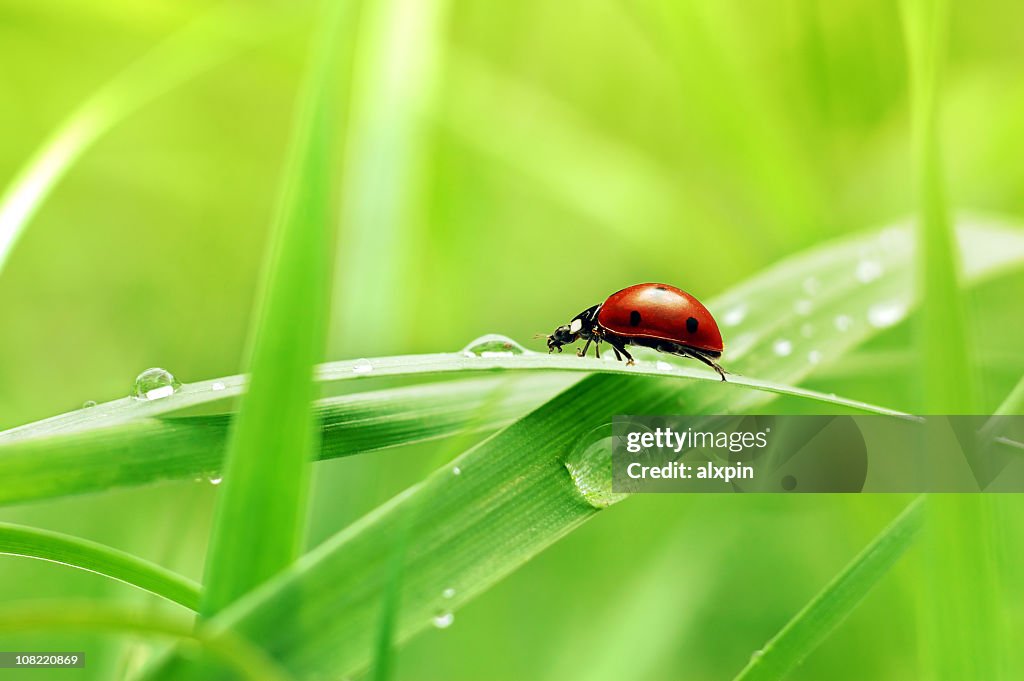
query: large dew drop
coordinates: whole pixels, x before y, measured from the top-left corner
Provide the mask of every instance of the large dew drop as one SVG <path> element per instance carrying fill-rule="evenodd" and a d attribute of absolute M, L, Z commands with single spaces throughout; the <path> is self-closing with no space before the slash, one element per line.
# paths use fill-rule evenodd
<path fill-rule="evenodd" d="M 614 440 L 611 425 L 606 425 L 597 428 L 583 436 L 564 463 L 575 487 L 585 501 L 591 506 L 598 509 L 606 508 L 624 499 L 628 495 L 614 492 L 612 488 L 612 448 Z"/>
<path fill-rule="evenodd" d="M 472 341 L 461 351 L 462 355 L 468 357 L 495 358 L 522 355 L 529 352 L 526 348 L 510 338 L 499 334 L 487 334 Z"/>
<path fill-rule="evenodd" d="M 356 374 L 368 374 L 372 372 L 374 368 L 372 364 L 368 359 L 360 358 L 353 363 L 352 372 Z"/>
<path fill-rule="evenodd" d="M 773 344 L 773 350 L 776 355 L 783 357 L 790 355 L 793 350 L 792 342 L 786 339 L 778 339 Z"/>
<path fill-rule="evenodd" d="M 131 396 L 137 400 L 150 401 L 165 398 L 180 390 L 181 385 L 170 372 L 161 368 L 150 368 L 139 374 L 135 380 L 131 390 Z"/>

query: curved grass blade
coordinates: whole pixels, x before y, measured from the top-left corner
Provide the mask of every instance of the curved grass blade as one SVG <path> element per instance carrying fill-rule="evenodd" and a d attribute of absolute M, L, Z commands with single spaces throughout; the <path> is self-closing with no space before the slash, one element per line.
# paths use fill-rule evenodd
<path fill-rule="evenodd" d="M 265 34 L 269 26 L 280 25 L 282 16 L 275 16 L 273 22 L 248 10 L 244 14 L 224 6 L 203 16 L 141 58 L 109 82 L 88 99 L 57 128 L 20 170 L 0 197 L 0 273 L 23 231 L 54 188 L 80 157 L 101 137 L 120 122 L 142 107 L 242 50 L 253 41 L 253 35 Z"/>
<path fill-rule="evenodd" d="M 146 637 L 158 637 L 182 642 L 208 652 L 244 679 L 255 681 L 288 681 L 291 677 L 259 648 L 241 638 L 221 631 L 215 635 L 202 627 L 194 628 L 190 622 L 149 612 L 142 613 L 104 603 L 90 602 L 71 602 L 58 604 L 21 604 L 0 609 L 0 634 L 33 631 L 83 631 L 91 633 L 106 631 Z"/>
<path fill-rule="evenodd" d="M 233 415 L 222 415 L 149 418 L 68 433 L 17 440 L 0 447 L 0 505 L 113 489 L 120 487 L 208 477 L 223 470 L 224 447 Z M 461 435 L 477 436 L 505 426 L 580 379 L 576 376 L 525 373 L 493 378 L 464 379 L 434 384 L 372 391 L 324 399 L 314 406 L 320 427 L 320 459 L 336 458 Z M 485 414 L 479 414 L 479 402 L 500 391 Z"/>
<path fill-rule="evenodd" d="M 375 620 L 385 585 L 387 549 L 400 531 L 400 520 L 412 507 L 421 509 L 408 545 L 395 638 L 401 642 L 427 626 L 440 608 L 451 612 L 485 590 L 609 504 L 597 502 L 604 479 L 569 475 L 566 462 L 603 432 L 614 413 L 719 413 L 763 404 L 762 393 L 704 381 L 638 380 L 615 373 L 591 376 L 477 446 L 303 557 L 295 566 L 224 612 L 213 623 L 257 641 L 294 674 L 352 673 L 369 665 Z M 749 306 L 746 318 L 730 328 L 761 338 L 772 338 L 779 328 L 799 327 L 801 319 L 815 320 L 815 309 L 829 321 L 852 304 L 871 306 L 870 293 L 884 301 L 903 290 L 887 280 L 905 281 L 914 253 L 897 237 L 897 244 L 887 250 L 881 275 L 865 283 L 855 276 L 862 249 L 846 241 L 820 248 L 762 274 L 736 291 L 710 303 L 713 310 L 728 310 L 741 303 Z M 979 279 L 1024 261 L 1021 236 L 998 231 L 988 239 L 979 234 L 972 278 Z M 773 355 L 777 361 L 765 363 L 756 340 L 732 350 L 729 367 L 738 372 L 761 365 L 764 377 L 785 382 L 808 372 L 807 363 Z M 201 668 L 175 655 L 154 671 L 150 678 L 184 680 L 199 678 Z M 839 330 L 830 337 L 840 355 L 885 327 L 864 322 L 855 334 Z M 810 278 L 816 278 L 818 300 L 828 300 L 808 313 L 791 302 Z M 444 598 L 445 590 L 454 589 L 455 598 Z M 459 467 L 461 475 L 452 475 L 452 465 Z M 910 309 L 912 298 L 899 299 Z M 864 238 L 874 244 L 877 234 Z"/>
<path fill-rule="evenodd" d="M 311 404 L 315 395 L 313 369 L 322 356 L 325 339 L 333 220 L 331 210 L 333 132 L 338 125 L 332 105 L 332 87 L 340 69 L 341 29 L 352 14 L 353 2 L 323 2 L 320 31 L 313 45 L 308 76 L 303 88 L 270 249 L 266 282 L 252 336 L 252 377 L 228 440 L 224 469 L 224 483 L 214 516 L 214 524 L 207 559 L 201 614 L 208 617 L 289 565 L 297 556 L 303 544 L 308 482 L 308 464 L 315 443 Z"/>
<path fill-rule="evenodd" d="M 199 601 L 199 585 L 193 581 L 157 565 L 99 543 L 51 531 L 0 522 L 0 554 L 33 558 L 56 563 L 102 575 L 146 591 L 193 610 L 197 609 Z"/>
<path fill-rule="evenodd" d="M 759 651 L 755 653 L 748 665 L 735 677 L 735 681 L 768 681 L 782 678 L 812 652 L 856 607 L 873 587 L 891 568 L 914 541 L 923 523 L 925 496 L 920 496 L 914 501 L 840 573 L 799 612 Z"/>

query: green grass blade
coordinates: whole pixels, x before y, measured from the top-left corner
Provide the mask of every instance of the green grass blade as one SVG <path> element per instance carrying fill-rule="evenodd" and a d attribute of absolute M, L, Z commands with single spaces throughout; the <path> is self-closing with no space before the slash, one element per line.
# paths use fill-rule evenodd
<path fill-rule="evenodd" d="M 231 414 L 209 416 L 150 418 L 64 434 L 23 439 L 0 446 L 0 505 L 165 481 L 201 479 L 223 470 L 224 447 L 232 418 Z M 321 400 L 315 408 L 320 427 L 320 459 L 335 458 L 466 434 L 476 436 L 504 427 L 578 380 L 574 375 L 522 374 L 496 378 L 465 379 L 441 383 L 365 392 Z M 506 385 L 511 388 L 497 396 L 484 416 L 478 413 L 477 404 Z"/>
<path fill-rule="evenodd" d="M 427 626 L 439 612 L 458 608 L 608 505 L 593 490 L 607 484 L 602 478 L 572 477 L 566 467 L 615 414 L 673 412 L 706 413 L 764 406 L 765 395 L 744 387 L 705 381 L 645 380 L 611 373 L 591 376 L 435 472 L 430 477 L 315 549 L 287 572 L 224 612 L 215 622 L 260 643 L 289 670 L 300 675 L 326 671 L 336 674 L 355 672 L 369 665 L 377 616 L 386 586 L 388 546 L 392 546 L 406 513 L 418 508 L 407 552 L 396 637 L 400 642 Z M 863 248 L 847 243 L 820 248 L 774 268 L 709 304 L 716 313 L 747 305 L 746 315 L 726 330 L 754 339 L 734 344 L 727 366 L 741 374 L 756 366 L 767 379 L 790 381 L 810 371 L 802 357 L 793 357 L 825 339 L 840 356 L 887 325 L 866 324 L 806 339 L 791 337 L 790 354 L 781 356 L 760 349 L 783 329 L 791 329 L 805 320 L 831 327 L 832 316 L 845 311 L 865 315 L 871 305 L 894 298 L 909 309 L 914 300 L 900 297 L 913 255 L 912 247 L 889 234 L 881 253 L 883 276 L 866 283 L 853 276 Z M 1008 247 L 993 255 L 990 241 L 982 251 L 996 258 L 973 262 L 968 270 L 976 280 L 1000 268 L 1003 256 L 1022 263 L 1024 254 Z M 176 656 L 154 672 L 152 679 L 194 679 L 198 668 Z M 809 311 L 792 307 L 792 299 L 810 278 L 815 278 L 818 304 Z M 454 598 L 443 597 L 446 589 L 454 589 Z M 453 476 L 452 465 L 458 466 L 462 474 Z M 880 237 L 864 237 L 873 244 Z"/>
<path fill-rule="evenodd" d="M 202 627 L 194 628 L 190 620 L 172 618 L 152 612 L 142 612 L 98 602 L 70 602 L 57 605 L 45 604 L 21 604 L 0 609 L 0 635 L 36 631 L 109 632 L 179 641 L 206 651 L 225 664 L 242 678 L 254 681 L 288 681 L 291 677 L 259 648 L 228 632 L 211 632 Z"/>
<path fill-rule="evenodd" d="M 1001 403 L 994 412 L 995 415 L 1011 415 L 1024 413 L 1024 376 L 1022 376 L 1013 389 Z"/>
<path fill-rule="evenodd" d="M 333 131 L 339 124 L 331 105 L 333 80 L 339 74 L 341 29 L 350 14 L 352 2 L 324 2 L 321 31 L 313 47 L 310 69 L 301 96 L 272 239 L 267 277 L 254 326 L 250 385 L 229 438 L 224 468 L 224 485 L 216 508 L 200 613 L 208 617 L 292 563 L 303 544 L 309 461 L 313 446 L 312 402 L 315 394 L 313 378 L 314 364 L 322 359 L 327 314 L 330 252 L 333 245 L 331 208 Z"/>
<path fill-rule="evenodd" d="M 918 497 L 840 573 L 798 613 L 759 651 L 752 658 L 750 662 L 736 677 L 736 681 L 768 681 L 782 678 L 805 658 L 852 612 L 879 580 L 883 578 L 914 541 L 922 525 L 924 513 L 924 497 Z"/>
<path fill-rule="evenodd" d="M 945 191 L 938 126 L 939 114 L 939 87 L 950 9 L 947 0 L 904 0 L 902 5 L 909 66 L 911 118 L 915 186 L 918 209 L 918 227 L 921 243 L 917 284 L 922 292 L 922 307 L 918 333 L 924 401 L 923 410 L 932 413 L 969 413 L 973 407 L 971 367 L 968 358 L 966 315 L 961 292 L 959 263 Z"/>
<path fill-rule="evenodd" d="M 403 333 L 410 328 L 409 319 L 414 315 L 424 240 L 420 236 L 427 227 L 427 173 L 432 131 L 429 125 L 429 112 L 435 107 L 439 62 L 443 59 L 444 33 L 450 0 L 381 0 L 365 4 L 359 14 L 353 81 L 342 184 L 341 220 L 345 228 L 341 235 L 329 340 L 331 351 L 346 356 L 393 352 L 409 344 Z"/>
<path fill-rule="evenodd" d="M 0 273 L 22 233 L 53 189 L 82 155 L 100 138 L 113 127 L 149 102 L 182 85 L 251 44 L 253 35 L 265 34 L 271 22 L 252 13 L 221 8 L 200 18 L 144 56 L 109 82 L 68 116 L 19 171 L 0 197 Z"/>
<path fill-rule="evenodd" d="M 51 531 L 0 522 L 0 554 L 33 558 L 61 564 L 102 575 L 159 596 L 193 610 L 199 606 L 199 585 L 192 581 L 167 569 L 124 552 L 95 542 Z"/>

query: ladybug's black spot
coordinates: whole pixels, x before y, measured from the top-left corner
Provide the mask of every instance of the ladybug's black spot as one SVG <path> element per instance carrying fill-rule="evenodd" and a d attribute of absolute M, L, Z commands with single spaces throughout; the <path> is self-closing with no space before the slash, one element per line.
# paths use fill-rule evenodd
<path fill-rule="evenodd" d="M 641 322 L 641 315 L 639 311 L 633 310 L 630 314 L 630 326 L 638 326 Z"/>
<path fill-rule="evenodd" d="M 692 334 L 697 332 L 698 326 L 698 320 L 692 316 L 687 318 L 686 323 L 686 328 L 688 332 Z"/>

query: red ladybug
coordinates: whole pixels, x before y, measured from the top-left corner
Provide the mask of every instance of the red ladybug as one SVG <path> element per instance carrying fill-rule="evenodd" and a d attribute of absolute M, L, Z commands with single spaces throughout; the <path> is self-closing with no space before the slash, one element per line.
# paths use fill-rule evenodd
<path fill-rule="evenodd" d="M 663 352 L 696 359 L 715 369 L 725 382 L 725 372 L 714 360 L 720 357 L 723 351 L 723 342 L 717 323 L 704 305 L 691 295 L 675 287 L 657 283 L 646 283 L 632 286 L 612 294 L 603 303 L 586 309 L 571 320 L 569 324 L 558 327 L 547 339 L 549 353 L 555 350 L 562 352 L 562 345 L 574 343 L 581 338 L 586 340 L 586 345 L 577 354 L 585 357 L 591 343 L 595 343 L 595 354 L 600 357 L 599 345 L 603 340 L 612 347 L 618 360 L 627 357 L 627 366 L 635 363 L 626 349 L 627 345 L 645 346 Z"/>

